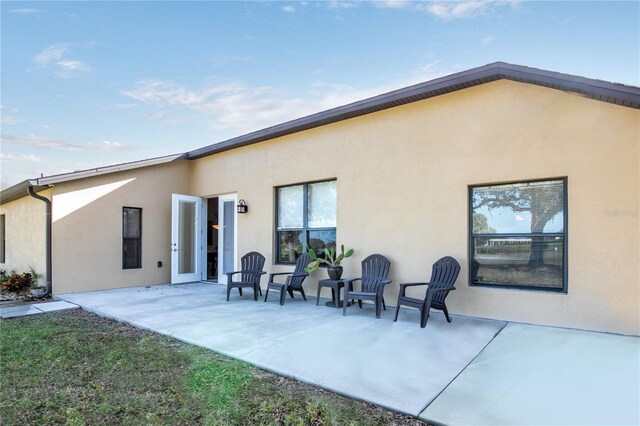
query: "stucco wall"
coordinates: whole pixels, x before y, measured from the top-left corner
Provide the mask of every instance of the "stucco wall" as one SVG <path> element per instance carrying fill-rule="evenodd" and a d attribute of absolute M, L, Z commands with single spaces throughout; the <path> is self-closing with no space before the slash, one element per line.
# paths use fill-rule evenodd
<path fill-rule="evenodd" d="M 255 249 L 266 255 L 268 271 L 291 270 L 274 264 L 274 186 L 337 177 L 338 197 L 338 241 L 356 249 L 356 256 L 345 263 L 345 275 L 357 275 L 360 260 L 370 253 L 381 253 L 391 258 L 393 285 L 387 288 L 384 298 L 393 306 L 400 282 L 428 280 L 431 264 L 443 255 L 453 255 L 463 265 L 456 291 L 447 299 L 452 312 L 465 315 L 630 334 L 640 334 L 640 310 L 639 141 L 640 112 L 543 87 L 507 81 L 499 81 L 192 161 L 192 194 L 204 196 L 235 192 L 250 205 L 250 213 L 238 217 L 239 254 Z M 474 287 L 468 286 L 468 184 L 568 176 L 568 294 Z M 306 285 L 314 295 L 317 280 L 325 275 L 319 270 Z"/>
<path fill-rule="evenodd" d="M 15 269 L 19 273 L 28 271 L 30 265 L 39 273 L 44 274 L 46 267 L 45 229 L 46 225 L 45 218 L 45 204 L 41 201 L 27 196 L 20 199 L 0 206 L 0 214 L 5 214 L 5 228 L 6 236 L 5 240 L 6 254 L 5 263 L 0 263 L 0 268 L 10 271 Z M 38 194 L 50 198 L 51 190 L 46 190 Z M 39 283 L 44 285 L 44 279 Z"/>
<path fill-rule="evenodd" d="M 190 166 L 187 161 L 181 161 L 58 184 L 54 186 L 53 207 L 53 293 L 61 293 L 164 283 L 170 282 L 171 193 L 185 193 L 189 190 Z M 124 206 L 142 208 L 142 268 L 122 270 L 122 210 Z M 163 267 L 157 268 L 157 261 L 162 261 Z"/>

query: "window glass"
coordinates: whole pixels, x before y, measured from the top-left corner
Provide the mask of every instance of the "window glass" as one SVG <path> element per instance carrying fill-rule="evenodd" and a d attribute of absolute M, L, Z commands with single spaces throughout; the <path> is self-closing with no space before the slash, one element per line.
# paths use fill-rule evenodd
<path fill-rule="evenodd" d="M 277 258 L 279 263 L 295 263 L 296 259 L 305 251 L 303 244 L 302 231 L 278 231 L 278 245 L 279 249 Z"/>
<path fill-rule="evenodd" d="M 559 290 L 563 289 L 563 276 L 564 242 L 562 237 L 475 237 L 473 241 L 474 258 L 477 263 L 476 268 L 471 268 L 473 274 L 472 283 L 487 283 L 503 285 L 546 288 Z"/>
<path fill-rule="evenodd" d="M 480 187 L 473 188 L 473 233 L 562 233 L 564 228 L 564 186 L 562 180 L 519 183 Z"/>
<path fill-rule="evenodd" d="M 123 269 L 128 269 L 141 268 L 141 230 L 142 208 L 123 207 L 123 244 L 122 249 Z"/>
<path fill-rule="evenodd" d="M 278 229 L 297 228 L 303 228 L 304 197 L 304 189 L 303 185 L 297 185 L 286 187 L 278 188 Z"/>
<path fill-rule="evenodd" d="M 140 220 L 141 210 L 134 208 L 125 208 L 123 211 L 123 233 L 125 238 L 140 238 Z"/>
<path fill-rule="evenodd" d="M 313 228 L 336 227 L 337 198 L 336 193 L 336 181 L 316 183 L 308 185 L 308 227 Z"/>
<path fill-rule="evenodd" d="M 566 218 L 565 179 L 548 180 L 470 187 L 471 212 L 470 253 L 470 279 L 472 285 L 486 285 L 561 291 L 566 291 Z"/>
<path fill-rule="evenodd" d="M 125 269 L 134 268 L 140 268 L 139 262 L 140 246 L 140 239 L 125 239 L 123 242 L 123 266 Z"/>
<path fill-rule="evenodd" d="M 335 251 L 336 247 L 336 232 L 335 228 L 330 230 L 313 230 L 308 232 L 308 244 L 314 251 L 319 256 L 324 257 L 323 250 L 326 249 Z"/>

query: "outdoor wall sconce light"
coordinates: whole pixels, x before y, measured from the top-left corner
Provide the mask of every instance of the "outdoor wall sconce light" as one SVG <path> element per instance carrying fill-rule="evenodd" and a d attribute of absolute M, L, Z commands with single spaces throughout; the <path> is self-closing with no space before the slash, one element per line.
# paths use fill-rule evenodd
<path fill-rule="evenodd" d="M 237 213 L 239 214 L 243 214 L 248 212 L 248 207 L 243 199 L 240 199 L 237 206 Z"/>

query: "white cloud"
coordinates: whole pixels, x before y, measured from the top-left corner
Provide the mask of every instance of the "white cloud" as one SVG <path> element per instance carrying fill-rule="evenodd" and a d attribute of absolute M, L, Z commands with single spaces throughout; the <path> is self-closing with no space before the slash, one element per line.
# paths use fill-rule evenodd
<path fill-rule="evenodd" d="M 490 36 L 485 37 L 480 40 L 482 44 L 488 44 L 494 41 L 495 41 L 495 37 L 490 35 Z"/>
<path fill-rule="evenodd" d="M 133 148 L 118 142 L 106 141 L 91 143 L 81 144 L 52 139 L 40 136 L 32 135 L 23 136 L 7 134 L 1 134 L 0 141 L 2 144 L 58 150 L 71 151 L 87 151 L 91 150 L 106 151 L 123 151 L 132 149 Z"/>
<path fill-rule="evenodd" d="M 359 100 L 382 92 L 387 89 L 376 88 L 364 90 L 356 90 L 349 86 L 324 83 L 317 83 L 309 87 L 309 97 L 287 97 L 284 90 L 268 86 L 250 86 L 240 81 L 209 81 L 200 89 L 192 89 L 170 81 L 144 80 L 136 83 L 133 89 L 121 93 L 152 109 L 145 115 L 149 118 L 171 123 L 179 122 L 178 114 L 184 113 L 195 114 L 206 121 L 212 129 L 232 128 L 247 131 L 262 128 Z"/>
<path fill-rule="evenodd" d="M 121 93 L 139 102 L 141 108 L 136 112 L 149 119 L 171 124 L 186 123 L 195 118 L 206 123 L 213 130 L 234 129 L 244 132 L 256 130 L 357 101 L 396 89 L 446 75 L 452 70 L 442 66 L 440 60 L 433 60 L 404 78 L 387 85 L 364 89 L 356 89 L 348 85 L 323 82 L 316 82 L 308 88 L 306 95 L 288 97 L 284 89 L 268 86 L 251 86 L 241 81 L 223 81 L 210 79 L 198 88 L 193 88 L 170 81 L 156 80 L 144 80 L 136 82 L 133 88 Z"/>
<path fill-rule="evenodd" d="M 381 8 L 402 9 L 410 7 L 412 4 L 412 2 L 408 0 L 374 0 L 373 3 L 376 7 Z"/>
<path fill-rule="evenodd" d="M 486 13 L 493 7 L 509 5 L 515 6 L 520 2 L 517 0 L 510 1 L 498 0 L 481 0 L 479 1 L 442 1 L 420 4 L 419 8 L 435 16 L 444 20 L 450 20 L 462 18 L 469 18 Z"/>
<path fill-rule="evenodd" d="M 20 8 L 18 9 L 10 9 L 9 12 L 11 13 L 27 15 L 28 14 L 38 14 L 47 13 L 46 11 L 38 9 L 32 8 Z"/>
<path fill-rule="evenodd" d="M 331 9 L 349 9 L 356 8 L 359 6 L 358 2 L 353 1 L 337 0 L 332 0 L 325 3 Z"/>
<path fill-rule="evenodd" d="M 56 73 L 59 77 L 70 77 L 82 72 L 87 72 L 91 70 L 91 67 L 87 64 L 81 61 L 74 59 L 69 59 L 68 56 L 71 51 L 69 45 L 65 43 L 57 43 L 46 48 L 33 58 L 35 64 L 41 67 L 50 68 L 54 69 Z"/>
<path fill-rule="evenodd" d="M 19 154 L 17 155 L 9 153 L 0 153 L 0 160 L 4 162 L 9 161 L 21 161 L 36 162 L 40 162 L 44 160 L 36 155 L 28 154 Z"/>
<path fill-rule="evenodd" d="M 291 13 L 295 12 L 295 7 L 291 5 L 286 5 L 282 7 L 282 9 L 284 12 Z"/>
<path fill-rule="evenodd" d="M 0 124 L 5 125 L 15 125 L 22 121 L 22 120 L 12 116 L 2 116 L 0 119 Z"/>

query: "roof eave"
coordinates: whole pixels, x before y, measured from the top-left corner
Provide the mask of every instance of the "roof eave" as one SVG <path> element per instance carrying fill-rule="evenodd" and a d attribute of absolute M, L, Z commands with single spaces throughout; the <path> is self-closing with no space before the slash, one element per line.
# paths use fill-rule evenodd
<path fill-rule="evenodd" d="M 602 101 L 633 108 L 640 108 L 640 88 L 577 76 L 500 62 L 496 62 L 487 65 L 453 74 L 386 93 L 273 126 L 188 152 L 187 157 L 191 160 L 310 129 L 421 100 L 501 79 L 524 82 L 579 94 Z"/>
<path fill-rule="evenodd" d="M 163 164 L 186 158 L 186 154 L 182 153 L 159 157 L 107 166 L 67 173 L 26 180 L 10 187 L 0 192 L 0 205 L 16 200 L 28 195 L 26 187 L 33 186 L 35 191 L 39 192 L 56 184 L 86 178 L 151 166 Z"/>
<path fill-rule="evenodd" d="M 38 185 L 36 181 L 28 179 L 1 191 L 0 194 L 0 206 L 19 199 L 29 195 L 27 189 L 28 187 L 33 186 L 35 193 L 40 192 L 49 188 L 48 186 L 44 186 Z"/>

